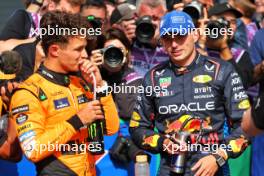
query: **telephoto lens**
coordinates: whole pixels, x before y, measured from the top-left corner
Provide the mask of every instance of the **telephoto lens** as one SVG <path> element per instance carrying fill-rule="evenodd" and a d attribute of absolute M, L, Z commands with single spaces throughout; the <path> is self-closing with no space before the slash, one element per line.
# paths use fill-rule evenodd
<path fill-rule="evenodd" d="M 87 17 L 87 19 L 94 29 L 99 28 L 103 27 L 102 26 L 102 23 L 100 19 L 95 17 L 95 16 L 90 15 L 90 16 Z"/>
<path fill-rule="evenodd" d="M 203 8 L 202 10 L 203 5 L 197 1 L 192 1 L 192 2 L 188 4 L 184 7 L 183 11 L 190 15 L 192 19 L 197 20 L 201 18 L 203 14 L 202 11 L 203 13 Z"/>
<path fill-rule="evenodd" d="M 153 23 L 152 22 L 152 18 L 149 16 L 144 16 L 140 18 L 136 21 L 136 30 L 135 35 L 136 33 L 136 38 L 139 42 L 144 44 L 148 44 L 154 36 L 155 34 L 155 29 L 156 29 Z"/>
<path fill-rule="evenodd" d="M 220 19 L 210 21 L 208 22 L 207 27 L 210 32 L 208 36 L 207 34 L 207 38 L 212 40 L 216 40 L 220 39 L 224 37 L 224 35 L 222 35 L 221 30 L 222 32 L 224 28 L 225 29 L 227 30 L 230 26 L 229 22 L 223 18 L 218 18 Z"/>
<path fill-rule="evenodd" d="M 118 70 L 119 69 L 124 65 L 125 61 L 125 55 L 121 49 L 116 47 L 112 45 L 109 46 L 109 47 L 101 49 L 101 51 L 103 55 L 104 64 L 103 64 L 106 69 L 110 71 Z"/>

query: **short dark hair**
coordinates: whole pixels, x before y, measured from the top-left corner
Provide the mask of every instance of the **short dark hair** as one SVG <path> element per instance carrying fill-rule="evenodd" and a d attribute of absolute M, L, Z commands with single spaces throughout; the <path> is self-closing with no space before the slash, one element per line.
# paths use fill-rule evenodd
<path fill-rule="evenodd" d="M 79 30 L 82 28 L 88 29 L 90 26 L 86 19 L 85 18 L 80 16 L 80 14 L 71 14 L 64 12 L 56 11 L 52 11 L 54 12 L 49 12 L 45 13 L 43 17 L 41 18 L 40 25 L 41 30 L 43 29 L 47 30 L 52 28 L 57 30 L 58 29 L 68 29 L 70 30 L 75 29 Z M 56 33 L 53 35 L 49 35 L 46 33 L 45 35 L 41 35 L 42 42 L 42 46 L 45 54 L 47 55 L 48 51 L 48 49 L 51 45 L 55 43 L 65 45 L 63 44 L 68 44 L 69 38 L 73 37 L 78 35 L 72 33 L 68 33 L 64 32 L 63 34 L 61 33 Z M 80 33 L 77 34 L 81 35 Z"/>
<path fill-rule="evenodd" d="M 113 40 L 116 39 L 120 41 L 121 41 L 121 43 L 125 46 L 127 50 L 130 50 L 131 46 L 129 39 L 127 38 L 123 31 L 117 28 L 112 28 L 108 29 L 105 33 L 104 38 L 103 44 L 104 43 L 109 40 Z"/>
<path fill-rule="evenodd" d="M 0 56 L 1 63 L 0 66 L 0 71 L 4 72 L 6 74 L 10 74 L 17 73 L 21 70 L 22 66 L 22 60 L 23 60 L 20 54 L 16 51 L 10 50 L 12 51 L 4 51 Z M 5 68 L 2 68 L 3 67 Z"/>
<path fill-rule="evenodd" d="M 90 6 L 104 9 L 106 13 L 107 9 L 106 5 L 103 0 L 86 0 L 86 2 L 82 5 L 82 9 L 90 7 Z"/>

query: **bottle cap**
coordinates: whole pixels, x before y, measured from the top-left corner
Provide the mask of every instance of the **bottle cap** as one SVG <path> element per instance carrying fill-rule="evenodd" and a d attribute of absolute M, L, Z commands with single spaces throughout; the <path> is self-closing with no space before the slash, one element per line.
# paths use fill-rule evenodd
<path fill-rule="evenodd" d="M 136 161 L 139 162 L 147 162 L 147 155 L 137 155 L 136 157 Z"/>

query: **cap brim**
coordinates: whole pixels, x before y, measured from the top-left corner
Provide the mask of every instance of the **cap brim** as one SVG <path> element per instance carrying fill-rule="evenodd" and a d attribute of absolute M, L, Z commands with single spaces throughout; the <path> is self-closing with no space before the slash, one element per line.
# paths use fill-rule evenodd
<path fill-rule="evenodd" d="M 236 18 L 239 18 L 243 16 L 243 14 L 239 11 L 235 9 L 230 9 L 229 11 L 235 14 Z"/>
<path fill-rule="evenodd" d="M 188 31 L 179 31 L 181 30 L 173 31 L 171 30 L 167 31 L 165 30 L 161 32 L 160 35 L 161 38 L 165 36 L 169 36 L 167 35 L 172 36 L 184 36 L 188 35 Z"/>
<path fill-rule="evenodd" d="M 224 10 L 220 11 L 222 10 L 213 9 L 209 10 L 208 15 L 210 17 L 214 15 L 218 15 L 226 12 L 230 12 L 234 14 L 236 17 L 237 18 L 239 18 L 243 16 L 243 14 L 239 11 L 233 8 L 228 9 Z"/>
<path fill-rule="evenodd" d="M 134 12 L 132 13 L 130 13 L 122 17 L 120 20 L 129 20 L 133 18 L 134 18 Z"/>

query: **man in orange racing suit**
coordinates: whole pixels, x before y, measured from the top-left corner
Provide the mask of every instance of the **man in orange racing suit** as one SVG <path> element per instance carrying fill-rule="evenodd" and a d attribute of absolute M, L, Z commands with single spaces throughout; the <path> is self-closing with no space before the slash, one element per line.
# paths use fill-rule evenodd
<path fill-rule="evenodd" d="M 96 149 L 97 146 L 92 146 L 87 141 L 88 134 L 86 125 L 90 124 L 97 119 L 105 119 L 105 124 L 106 134 L 109 135 L 116 133 L 119 127 L 119 122 L 116 108 L 111 95 L 108 94 L 106 82 L 102 80 L 99 70 L 87 58 L 87 54 L 85 50 L 86 42 L 86 38 L 80 34 L 75 36 L 71 33 L 61 35 L 57 33 L 51 36 L 49 35 L 42 35 L 42 46 L 46 55 L 46 59 L 37 72 L 28 78 L 13 95 L 11 101 L 11 106 L 13 117 L 16 121 L 19 140 L 23 151 L 29 160 L 33 161 L 36 165 L 38 175 L 51 175 L 62 176 L 69 175 L 92 176 L 96 175 L 95 170 L 95 160 L 89 151 Z M 45 29 L 54 27 L 58 28 L 79 29 L 86 27 L 86 22 L 78 15 L 74 15 L 63 12 L 49 12 L 42 17 L 41 23 L 41 27 Z M 90 100 L 93 94 L 89 91 L 89 87 L 84 85 L 84 81 L 91 83 L 96 80 L 97 89 L 97 94 L 101 96 L 99 100 Z M 80 71 L 84 80 L 70 73 Z M 95 80 L 91 79 L 93 73 L 95 77 Z M 83 144 L 87 150 L 83 150 Z"/>

